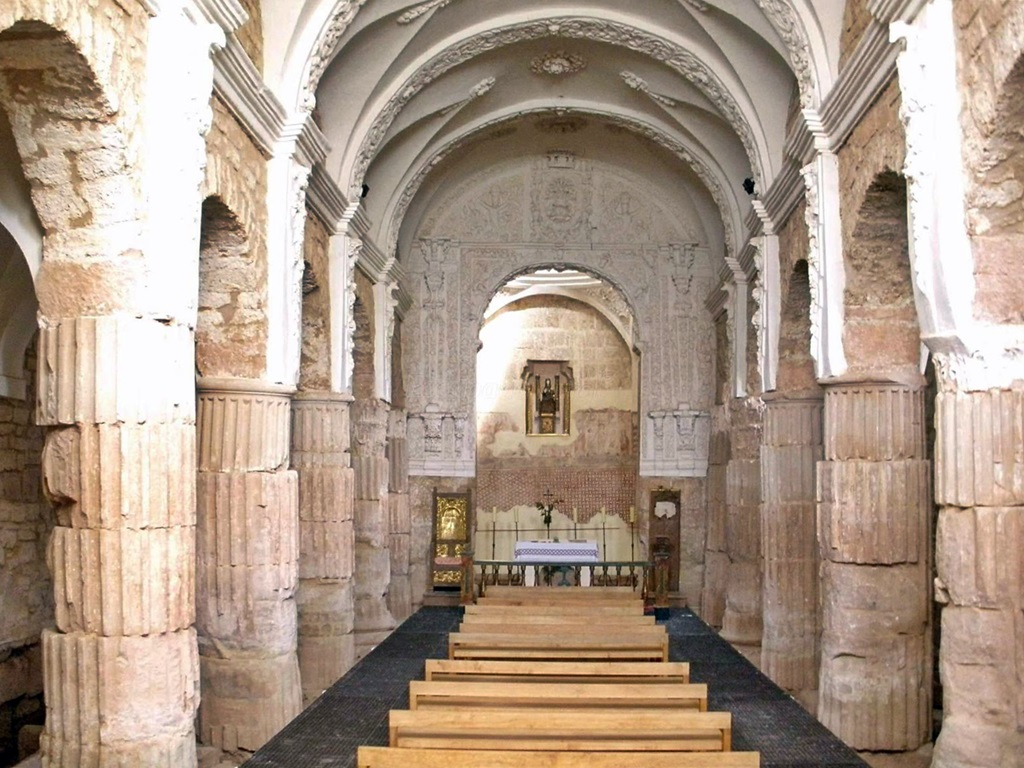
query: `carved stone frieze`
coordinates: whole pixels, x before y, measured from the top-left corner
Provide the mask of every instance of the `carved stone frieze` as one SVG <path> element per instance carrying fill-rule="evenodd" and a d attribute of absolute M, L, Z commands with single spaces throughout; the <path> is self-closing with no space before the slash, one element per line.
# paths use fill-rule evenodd
<path fill-rule="evenodd" d="M 816 163 L 812 163 L 802 168 L 806 192 L 805 219 L 808 231 L 808 277 L 811 301 L 810 316 L 811 349 L 816 358 L 822 343 L 821 323 L 822 309 L 822 298 L 820 294 L 822 257 L 819 236 L 819 195 L 818 172 Z"/>
<path fill-rule="evenodd" d="M 487 31 L 451 46 L 435 56 L 395 90 L 394 94 L 378 115 L 362 140 L 348 181 L 351 188 L 358 187 L 390 128 L 401 111 L 422 89 L 455 67 L 483 53 L 516 43 L 554 36 L 587 40 L 621 46 L 659 61 L 692 83 L 712 102 L 736 133 L 745 149 L 751 165 L 751 172 L 758 186 L 763 186 L 763 162 L 758 152 L 751 125 L 730 90 L 709 67 L 689 50 L 648 32 L 623 24 L 603 19 L 565 17 L 517 23 Z"/>

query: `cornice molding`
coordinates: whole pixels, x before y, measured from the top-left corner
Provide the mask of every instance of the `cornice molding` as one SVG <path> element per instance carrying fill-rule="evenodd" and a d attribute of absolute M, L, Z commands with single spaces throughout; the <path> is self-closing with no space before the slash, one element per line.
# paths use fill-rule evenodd
<path fill-rule="evenodd" d="M 344 230 L 343 219 L 348 208 L 349 204 L 340 188 L 328 174 L 322 165 L 318 163 L 313 166 L 310 176 L 307 194 L 307 204 L 311 210 L 327 227 L 331 235 L 341 234 Z"/>
<path fill-rule="evenodd" d="M 777 229 L 782 227 L 804 196 L 805 188 L 800 169 L 812 161 L 816 152 L 823 149 L 836 151 L 844 144 L 878 97 L 896 77 L 896 59 L 902 47 L 889 41 L 889 25 L 896 20 L 911 22 L 925 6 L 929 0 L 869 0 L 868 9 L 873 17 L 852 55 L 818 110 L 803 109 L 803 121 L 794 121 L 784 144 L 785 162 L 762 200 Z M 761 234 L 760 221 L 747 230 L 752 237 Z"/>
<path fill-rule="evenodd" d="M 206 21 L 220 26 L 228 37 L 250 19 L 248 13 L 238 0 L 193 0 L 192 4 L 200 13 Z M 149 8 L 154 7 L 159 12 L 159 4 L 151 0 L 146 0 L 144 4 Z"/>
<path fill-rule="evenodd" d="M 214 54 L 214 91 L 225 103 L 262 152 L 269 157 L 273 156 L 275 145 L 283 133 L 287 117 L 284 108 L 265 85 L 259 73 L 236 39 L 229 37 L 226 46 Z"/>

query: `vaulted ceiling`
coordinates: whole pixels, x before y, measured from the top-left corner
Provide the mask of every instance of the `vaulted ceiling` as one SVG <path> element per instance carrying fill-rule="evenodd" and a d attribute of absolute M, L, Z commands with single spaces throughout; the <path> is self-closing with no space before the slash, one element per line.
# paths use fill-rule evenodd
<path fill-rule="evenodd" d="M 365 183 L 371 190 L 364 201 L 375 241 L 385 250 L 402 249 L 439 187 L 455 183 L 495 159 L 559 148 L 640 173 L 666 195 L 681 195 L 702 212 L 712 251 L 723 257 L 736 249 L 751 204 L 742 181 L 753 178 L 758 192 L 765 190 L 781 167 L 787 127 L 803 107 L 815 107 L 835 76 L 845 0 L 592 0 L 560 3 L 547 0 L 366 0 L 351 2 L 336 0 L 264 0 L 264 28 L 267 34 L 268 76 L 300 106 L 315 103 L 317 119 L 332 147 L 326 168 L 341 188 L 354 197 Z"/>

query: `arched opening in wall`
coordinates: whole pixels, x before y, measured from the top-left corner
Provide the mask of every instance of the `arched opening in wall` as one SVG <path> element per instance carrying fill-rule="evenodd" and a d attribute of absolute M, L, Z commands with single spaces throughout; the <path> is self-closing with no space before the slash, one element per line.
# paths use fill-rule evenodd
<path fill-rule="evenodd" d="M 811 355 L 811 332 L 810 321 L 811 299 L 808 268 L 808 262 L 803 258 L 796 262 L 790 275 L 780 321 L 778 374 L 776 389 L 781 392 L 799 392 L 819 390 L 814 367 L 814 361 Z"/>
<path fill-rule="evenodd" d="M 905 178 L 888 170 L 878 175 L 868 189 L 858 215 L 851 244 L 846 254 L 845 324 L 843 342 L 851 373 L 868 372 L 874 377 L 885 376 L 897 381 L 920 382 L 920 336 L 911 277 L 907 220 L 907 192 Z"/>
<path fill-rule="evenodd" d="M 43 695 L 43 670 L 40 637 L 42 629 L 53 624 L 52 581 L 46 562 L 46 546 L 54 524 L 52 508 L 43 495 L 40 469 L 45 430 L 35 424 L 35 374 L 37 363 L 36 297 L 28 266 L 11 233 L 0 224 L 0 680 L 6 681 L 0 688 L 0 766 L 12 766 L 38 748 L 38 737 L 45 718 Z"/>
<path fill-rule="evenodd" d="M 495 294 L 485 315 L 477 358 L 476 420 L 478 528 L 475 549 L 477 559 L 513 560 L 516 541 L 553 538 L 594 541 L 602 560 L 629 560 L 641 555 L 635 536 L 638 453 L 637 421 L 639 388 L 639 360 L 625 334 L 631 313 L 616 289 L 602 280 L 573 270 L 538 270 L 513 279 Z M 548 522 L 536 504 L 555 505 Z"/>
<path fill-rule="evenodd" d="M 1016 62 L 1002 86 L 996 114 L 979 160 L 973 170 L 973 184 L 968 199 L 968 230 L 971 238 L 974 261 L 975 291 L 974 316 L 983 321 L 1000 324 L 1024 324 L 1024 270 L 1020 270 L 1020 255 L 1024 248 L 1024 190 L 1019 181 L 1024 177 L 1024 139 L 1020 127 L 1024 118 L 1024 56 Z"/>
<path fill-rule="evenodd" d="M 262 349 L 266 326 L 260 276 L 250 249 L 248 236 L 238 218 L 220 198 L 212 196 L 203 201 L 200 235 L 199 286 L 198 316 L 196 332 L 196 365 L 198 377 L 219 377 L 259 378 L 262 366 Z"/>

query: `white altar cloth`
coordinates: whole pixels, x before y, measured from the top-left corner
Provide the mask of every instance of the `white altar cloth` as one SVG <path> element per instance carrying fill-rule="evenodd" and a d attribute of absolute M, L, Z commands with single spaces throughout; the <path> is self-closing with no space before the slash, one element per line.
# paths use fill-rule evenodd
<path fill-rule="evenodd" d="M 516 541 L 514 552 L 514 559 L 518 562 L 588 563 L 599 561 L 597 541 L 581 540 L 554 541 L 550 540 Z"/>
<path fill-rule="evenodd" d="M 588 540 L 572 540 L 562 541 L 542 540 L 524 541 L 516 541 L 514 552 L 514 561 L 521 563 L 595 563 L 599 561 L 597 542 Z M 535 586 L 535 568 L 526 568 L 525 579 L 526 586 Z M 580 586 L 590 586 L 590 569 L 580 569 Z"/>

